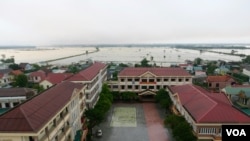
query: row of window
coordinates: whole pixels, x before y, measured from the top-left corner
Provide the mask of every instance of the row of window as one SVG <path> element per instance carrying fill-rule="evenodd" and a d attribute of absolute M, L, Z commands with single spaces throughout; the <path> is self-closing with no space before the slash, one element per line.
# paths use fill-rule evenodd
<path fill-rule="evenodd" d="M 132 85 L 127 85 L 127 88 L 126 85 L 120 85 L 121 90 L 122 89 L 134 89 L 138 90 L 139 88 L 142 89 L 156 89 L 154 88 L 158 89 L 163 88 L 167 88 L 167 86 L 166 85 L 162 86 L 163 85 L 151 86 L 146 86 Z M 113 85 L 113 89 L 118 89 L 120 87 L 118 85 Z"/>
<path fill-rule="evenodd" d="M 186 82 L 190 80 L 189 78 L 184 78 L 186 79 L 183 78 L 178 78 L 180 79 L 176 78 L 167 79 L 169 78 L 161 79 L 156 79 L 157 80 L 155 81 L 155 79 L 144 79 L 142 78 L 143 79 L 135 78 L 134 81 L 131 77 L 131 79 L 129 78 L 128 77 L 127 82 L 139 82 L 141 79 L 141 82 L 166 82 L 171 81 L 172 82 L 176 82 L 177 81 L 182 82 L 186 81 Z M 127 80 L 125 78 L 121 78 L 120 80 L 121 82 L 125 82 Z"/>

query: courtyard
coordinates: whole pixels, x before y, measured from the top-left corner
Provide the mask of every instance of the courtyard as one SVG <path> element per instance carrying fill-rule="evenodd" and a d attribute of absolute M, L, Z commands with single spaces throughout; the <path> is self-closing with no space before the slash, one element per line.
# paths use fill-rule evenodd
<path fill-rule="evenodd" d="M 105 121 L 98 126 L 92 129 L 94 133 L 98 129 L 102 129 L 103 135 L 100 137 L 93 136 L 92 140 L 97 141 L 134 141 L 173 141 L 171 134 L 168 129 L 164 127 L 163 122 L 164 117 L 166 113 L 161 109 L 154 103 L 115 103 L 109 111 L 105 120 Z"/>

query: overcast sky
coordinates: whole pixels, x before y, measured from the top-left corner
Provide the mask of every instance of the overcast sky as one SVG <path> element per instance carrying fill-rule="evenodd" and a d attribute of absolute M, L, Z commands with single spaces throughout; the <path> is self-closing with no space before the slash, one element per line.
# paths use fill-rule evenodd
<path fill-rule="evenodd" d="M 89 44 L 112 43 L 250 43 L 250 0 L 0 0 L 0 45 L 40 45 L 63 44 Z"/>

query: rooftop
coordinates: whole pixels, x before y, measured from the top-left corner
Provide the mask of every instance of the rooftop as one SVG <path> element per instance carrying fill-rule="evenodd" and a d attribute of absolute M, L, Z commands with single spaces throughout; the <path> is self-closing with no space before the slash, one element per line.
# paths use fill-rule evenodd
<path fill-rule="evenodd" d="M 74 74 L 72 73 L 49 73 L 47 77 L 44 79 L 46 80 L 53 84 L 57 84 L 68 78 Z"/>
<path fill-rule="evenodd" d="M 14 97 L 21 96 L 25 96 L 28 94 L 26 93 L 33 92 L 34 92 L 34 89 L 28 88 L 0 88 L 0 97 Z"/>
<path fill-rule="evenodd" d="M 63 82 L 34 97 L 28 101 L 8 111 L 4 114 L 0 116 L 0 132 L 15 132 L 20 133 L 29 132 L 34 133 L 40 130 L 48 121 L 69 102 L 73 93 L 75 89 L 79 89 L 83 88 L 83 85 L 70 82 Z"/>
<path fill-rule="evenodd" d="M 106 66 L 106 64 L 98 62 L 93 63 L 92 65 L 85 69 L 74 75 L 68 79 L 66 80 L 69 81 L 90 81 L 95 78 L 100 71 L 101 70 L 105 68 Z"/>
<path fill-rule="evenodd" d="M 241 112 L 237 109 L 233 107 L 228 99 L 225 94 L 221 93 L 211 93 L 201 88 L 201 87 L 188 84 L 189 85 L 174 86 L 170 87 L 170 91 L 174 94 L 178 93 L 177 94 L 180 101 L 183 106 L 190 114 L 197 123 L 249 123 L 250 121 L 250 117 L 249 117 L 245 114 Z"/>
<path fill-rule="evenodd" d="M 139 67 L 137 68 L 127 67 L 129 68 L 124 68 L 119 74 L 119 76 L 138 76 L 142 75 L 147 72 L 149 72 L 157 76 L 191 76 L 187 71 L 181 68 L 172 68 L 168 67 L 156 68 L 143 68 Z"/>
<path fill-rule="evenodd" d="M 208 76 L 207 79 L 208 82 L 226 82 L 230 80 L 231 79 L 233 79 L 231 77 L 227 75 L 222 75 L 224 76 Z"/>

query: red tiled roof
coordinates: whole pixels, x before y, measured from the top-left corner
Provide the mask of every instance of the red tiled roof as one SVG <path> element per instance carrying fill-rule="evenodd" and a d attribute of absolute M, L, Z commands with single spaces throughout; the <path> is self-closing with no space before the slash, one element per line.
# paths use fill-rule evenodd
<path fill-rule="evenodd" d="M 107 65 L 99 62 L 96 62 L 87 68 L 74 75 L 68 79 L 66 80 L 71 81 L 90 81 L 98 74 L 100 70 L 105 68 L 106 66 Z"/>
<path fill-rule="evenodd" d="M 147 72 L 149 72 L 157 76 L 191 76 L 187 71 L 181 68 L 124 68 L 119 74 L 119 76 L 139 76 Z"/>
<path fill-rule="evenodd" d="M 11 73 L 15 75 L 19 75 L 24 73 L 23 72 L 19 70 L 13 70 Z"/>
<path fill-rule="evenodd" d="M 208 82 L 226 82 L 231 79 L 233 79 L 231 77 L 227 75 L 222 75 L 224 76 L 208 76 L 207 79 Z"/>
<path fill-rule="evenodd" d="M 250 121 L 250 117 L 242 113 L 233 107 L 232 106 L 229 101 L 225 95 L 226 94 L 218 93 L 210 93 L 201 88 L 197 86 L 194 86 L 189 84 L 189 85 L 174 86 L 170 87 L 170 89 L 173 93 L 177 93 L 181 103 L 194 119 L 197 123 L 249 123 Z"/>
<path fill-rule="evenodd" d="M 180 68 L 182 65 L 184 67 L 190 65 L 188 64 L 179 64 Z"/>
<path fill-rule="evenodd" d="M 70 82 L 63 82 L 40 94 L 28 101 L 22 104 L 0 116 L 0 132 L 33 132 L 31 133 L 36 132 L 40 130 L 55 114 L 69 102 L 73 92 L 76 89 L 81 89 L 84 85 Z"/>
<path fill-rule="evenodd" d="M 73 75 L 73 73 L 49 73 L 47 77 L 44 79 L 46 80 L 53 84 L 57 84 L 61 82 L 69 77 Z"/>
<path fill-rule="evenodd" d="M 44 71 L 40 70 L 35 72 L 30 73 L 30 75 L 28 76 L 33 77 L 41 77 L 41 81 L 43 81 L 46 77 L 46 73 Z"/>

